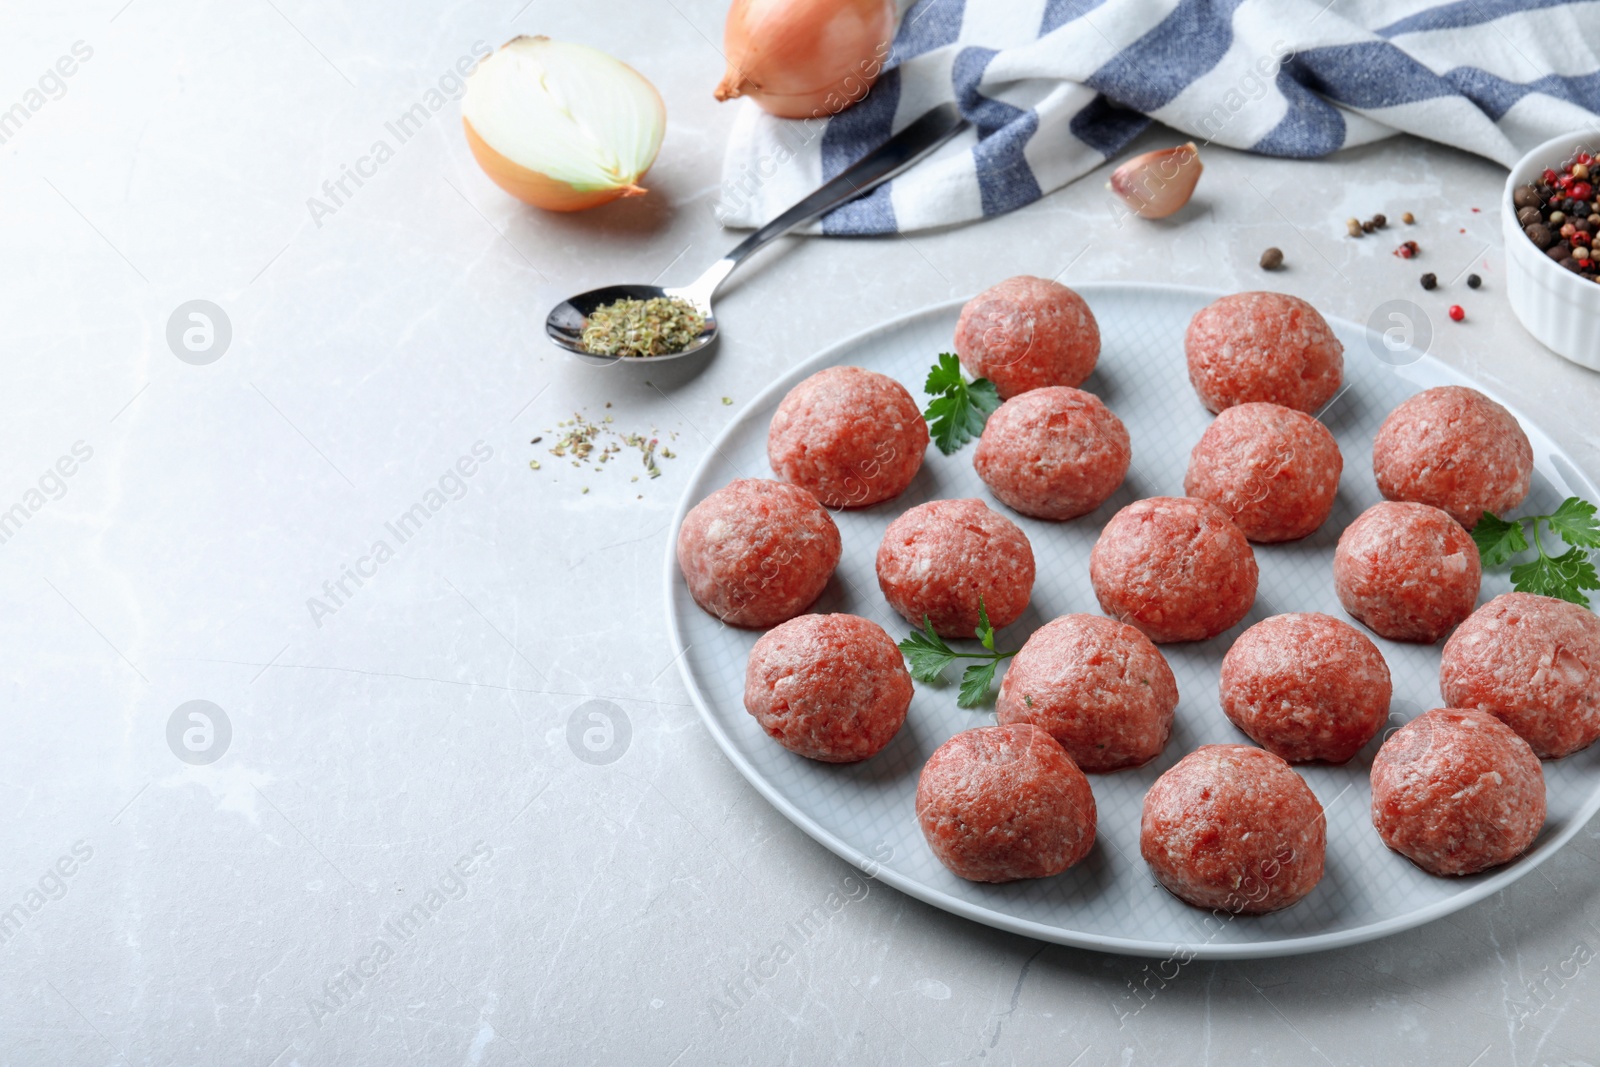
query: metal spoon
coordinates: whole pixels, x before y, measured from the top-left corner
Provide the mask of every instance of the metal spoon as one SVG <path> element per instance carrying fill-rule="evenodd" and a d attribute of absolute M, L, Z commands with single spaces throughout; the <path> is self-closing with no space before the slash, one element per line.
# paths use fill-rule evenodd
<path fill-rule="evenodd" d="M 546 332 L 553 342 L 590 362 L 611 363 L 621 360 L 651 364 L 690 355 L 710 346 L 719 333 L 712 303 L 714 293 L 739 264 L 770 242 L 834 208 L 868 192 L 904 171 L 969 125 L 953 103 L 936 106 L 739 244 L 690 285 L 674 289 L 649 285 L 616 285 L 596 289 L 571 297 L 554 308 L 547 317 Z M 705 317 L 704 327 L 696 339 L 683 351 L 650 357 L 620 357 L 595 355 L 585 350 L 580 339 L 586 317 L 597 308 L 624 298 L 645 300 L 659 297 L 678 297 L 693 303 Z"/>

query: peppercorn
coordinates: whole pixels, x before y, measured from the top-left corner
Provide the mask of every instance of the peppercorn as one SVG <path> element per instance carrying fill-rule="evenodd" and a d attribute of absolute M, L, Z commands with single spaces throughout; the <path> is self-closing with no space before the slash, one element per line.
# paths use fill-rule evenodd
<path fill-rule="evenodd" d="M 1447 314 L 1453 321 L 1460 322 L 1464 320 L 1465 316 L 1464 309 L 1459 305 L 1453 305 L 1449 307 Z"/>
<path fill-rule="evenodd" d="M 1531 184 L 1526 184 L 1518 187 L 1514 192 L 1513 199 L 1514 205 L 1519 208 L 1526 207 L 1532 207 L 1537 208 L 1541 202 L 1541 198 L 1537 188 Z"/>
<path fill-rule="evenodd" d="M 1387 219 L 1384 214 L 1378 213 L 1373 216 L 1371 220 L 1374 226 L 1379 229 L 1386 228 L 1387 224 Z"/>
<path fill-rule="evenodd" d="M 1402 214 L 1402 221 L 1408 225 L 1414 224 L 1415 220 L 1414 215 L 1410 212 L 1406 212 Z"/>
<path fill-rule="evenodd" d="M 1469 288 L 1476 290 L 1481 287 L 1482 281 L 1480 276 L 1474 273 L 1467 276 L 1466 283 Z"/>
<path fill-rule="evenodd" d="M 1420 283 L 1423 289 L 1431 291 L 1435 289 L 1437 284 L 1437 278 L 1433 272 L 1421 274 Z"/>
<path fill-rule="evenodd" d="M 1560 266 L 1572 272 L 1576 273 L 1581 270 L 1581 264 L 1576 258 L 1569 256 L 1560 261 Z"/>
<path fill-rule="evenodd" d="M 1373 232 L 1376 228 L 1375 224 L 1370 220 L 1368 220 L 1359 224 L 1363 233 L 1369 234 Z"/>
<path fill-rule="evenodd" d="M 1566 216 L 1564 212 L 1558 210 L 1551 212 L 1548 220 L 1550 223 L 1559 225 L 1565 221 Z"/>
<path fill-rule="evenodd" d="M 1356 218 L 1349 218 L 1346 223 L 1348 235 L 1352 237 L 1358 237 L 1362 236 L 1362 231 L 1361 224 Z"/>
<path fill-rule="evenodd" d="M 1519 209 L 1517 213 L 1517 218 L 1520 225 L 1525 227 L 1532 224 L 1542 221 L 1542 217 L 1541 213 L 1537 207 L 1526 206 Z"/>
<path fill-rule="evenodd" d="M 1259 263 L 1262 270 L 1275 271 L 1283 268 L 1284 258 L 1282 251 L 1276 247 L 1269 247 L 1262 253 Z"/>
<path fill-rule="evenodd" d="M 1539 249 L 1548 249 L 1555 241 L 1555 236 L 1548 226 L 1542 223 L 1535 223 L 1526 227 L 1524 232 Z"/>

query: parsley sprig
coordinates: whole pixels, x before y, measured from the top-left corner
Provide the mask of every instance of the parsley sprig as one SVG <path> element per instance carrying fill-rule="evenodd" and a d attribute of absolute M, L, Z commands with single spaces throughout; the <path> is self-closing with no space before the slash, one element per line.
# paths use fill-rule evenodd
<path fill-rule="evenodd" d="M 1510 574 L 1514 588 L 1519 591 L 1555 597 L 1586 607 L 1591 605 L 1582 590 L 1600 590 L 1600 575 L 1589 555 L 1589 549 L 1600 548 L 1600 523 L 1596 519 L 1596 506 L 1576 497 L 1568 497 L 1554 513 L 1504 520 L 1486 511 L 1472 532 L 1483 566 L 1488 567 L 1503 565 L 1519 554 L 1532 549 L 1538 551 L 1536 557 L 1513 567 Z M 1570 547 L 1566 552 L 1554 556 L 1547 552 L 1541 538 L 1541 524 Z M 1525 534 L 1524 523 L 1531 525 L 1531 531 Z"/>
<path fill-rule="evenodd" d="M 939 354 L 938 361 L 930 370 L 923 391 L 933 398 L 924 412 L 933 441 L 945 455 L 953 454 L 969 441 L 981 434 L 989 414 L 998 408 L 1001 402 L 996 386 L 986 379 L 980 378 L 968 384 L 963 376 L 958 357 L 948 352 Z"/>
<path fill-rule="evenodd" d="M 930 683 L 940 680 L 944 668 L 958 659 L 978 659 L 986 662 L 966 666 L 962 676 L 957 704 L 961 708 L 976 708 L 985 700 L 1000 662 L 1015 655 L 1015 651 L 996 652 L 994 631 L 980 596 L 979 605 L 979 624 L 975 632 L 986 653 L 967 653 L 954 651 L 934 631 L 926 614 L 922 630 L 914 630 L 898 645 L 909 664 L 910 673 L 917 680 Z"/>

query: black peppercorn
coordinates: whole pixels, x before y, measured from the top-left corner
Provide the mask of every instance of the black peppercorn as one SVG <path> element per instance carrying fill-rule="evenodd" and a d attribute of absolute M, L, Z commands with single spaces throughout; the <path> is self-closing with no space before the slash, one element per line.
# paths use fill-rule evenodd
<path fill-rule="evenodd" d="M 1482 285 L 1482 280 L 1480 276 L 1474 273 L 1467 276 L 1466 283 L 1470 289 L 1477 289 Z"/>
<path fill-rule="evenodd" d="M 1422 275 L 1420 279 L 1420 283 L 1423 289 L 1431 291 L 1436 288 L 1437 282 L 1436 274 L 1430 272 Z"/>
<path fill-rule="evenodd" d="M 1260 258 L 1259 264 L 1262 269 L 1272 271 L 1282 269 L 1284 258 L 1282 251 L 1275 247 L 1269 247 L 1263 253 Z"/>
<path fill-rule="evenodd" d="M 1371 220 L 1375 227 L 1381 229 L 1387 227 L 1387 219 L 1384 214 L 1378 213 L 1373 216 Z"/>
<path fill-rule="evenodd" d="M 1370 220 L 1360 223 L 1360 227 L 1363 233 L 1369 234 L 1375 231 L 1376 227 L 1374 223 Z"/>
<path fill-rule="evenodd" d="M 1560 266 L 1572 272 L 1576 273 L 1581 271 L 1581 266 L 1578 260 L 1568 256 L 1560 261 Z"/>

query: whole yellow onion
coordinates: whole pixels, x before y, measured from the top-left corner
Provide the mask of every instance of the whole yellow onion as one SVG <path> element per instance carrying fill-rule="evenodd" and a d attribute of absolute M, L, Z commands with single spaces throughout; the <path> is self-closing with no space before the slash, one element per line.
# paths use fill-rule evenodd
<path fill-rule="evenodd" d="M 786 118 L 824 117 L 836 114 L 864 97 L 882 71 L 896 29 L 897 14 L 894 0 L 734 0 L 725 24 L 724 46 L 729 68 L 714 94 L 719 101 L 743 96 L 755 100 L 765 111 Z"/>

